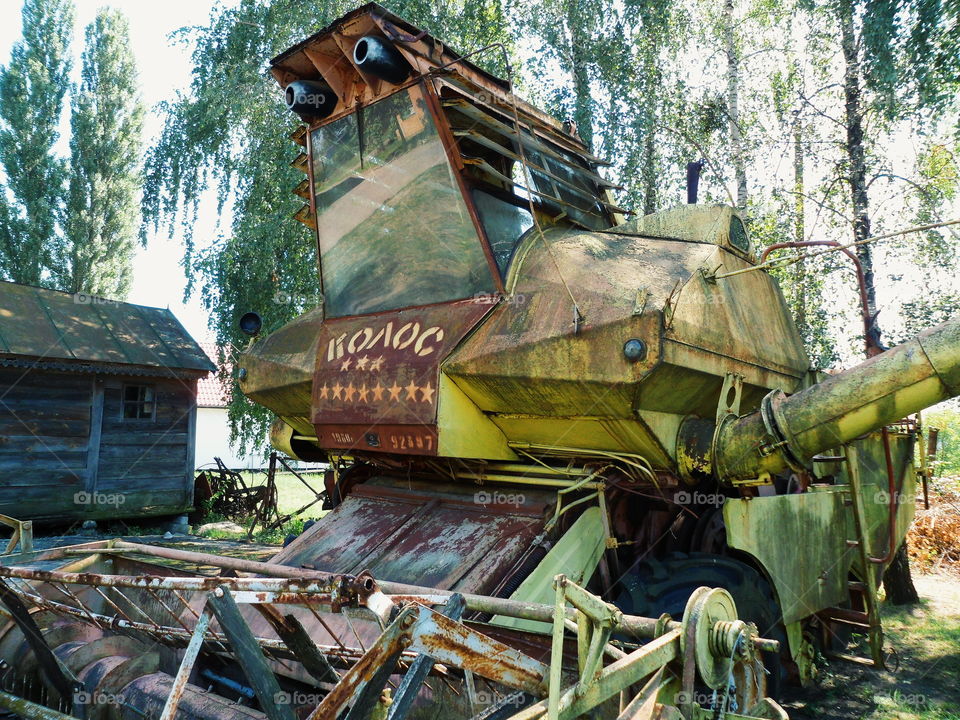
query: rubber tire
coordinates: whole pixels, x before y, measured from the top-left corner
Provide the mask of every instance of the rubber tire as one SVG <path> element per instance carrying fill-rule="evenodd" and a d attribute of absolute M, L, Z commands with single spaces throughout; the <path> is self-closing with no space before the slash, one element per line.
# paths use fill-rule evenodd
<path fill-rule="evenodd" d="M 670 553 L 662 559 L 650 558 L 644 560 L 621 581 L 622 591 L 615 604 L 625 613 L 654 618 L 668 612 L 674 620 L 681 620 L 688 599 L 694 590 L 701 586 L 720 587 L 728 591 L 734 599 L 740 619 L 756 624 L 761 637 L 780 640 L 782 650 L 788 648 L 780 609 L 770 585 L 758 571 L 735 558 L 705 553 Z M 763 656 L 764 664 L 769 673 L 767 680 L 767 695 L 775 700 L 780 697 L 784 684 L 785 672 L 780 653 L 765 652 Z"/>

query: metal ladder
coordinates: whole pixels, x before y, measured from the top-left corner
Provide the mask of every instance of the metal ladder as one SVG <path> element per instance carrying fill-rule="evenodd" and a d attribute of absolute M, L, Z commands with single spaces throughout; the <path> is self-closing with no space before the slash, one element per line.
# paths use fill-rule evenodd
<path fill-rule="evenodd" d="M 848 583 L 851 598 L 860 595 L 865 610 L 845 608 L 829 608 L 821 614 L 830 620 L 866 630 L 871 654 L 870 659 L 839 652 L 829 654 L 833 657 L 861 664 L 868 664 L 881 669 L 885 668 L 883 648 L 884 638 L 878 602 L 878 592 L 881 566 L 871 560 L 872 556 L 868 535 L 865 531 L 866 515 L 864 504 L 863 484 L 856 449 L 853 445 L 846 445 L 844 459 L 847 466 L 850 491 L 850 502 L 853 512 L 857 539 L 847 541 L 849 546 L 857 548 L 863 571 L 864 578 L 862 582 L 852 581 Z"/>

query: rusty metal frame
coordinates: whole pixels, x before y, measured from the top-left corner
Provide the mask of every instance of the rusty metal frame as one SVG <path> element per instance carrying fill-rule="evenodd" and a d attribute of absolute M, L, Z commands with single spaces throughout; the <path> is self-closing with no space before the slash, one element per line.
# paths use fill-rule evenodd
<path fill-rule="evenodd" d="M 542 605 L 377 582 L 368 572 L 355 576 L 321 573 L 188 552 L 213 566 L 245 562 L 245 570 L 284 572 L 295 577 L 209 577 L 109 575 L 0 566 L 5 585 L 22 605 L 74 618 L 115 633 L 143 633 L 168 646 L 185 650 L 160 720 L 173 718 L 201 652 L 230 655 L 239 663 L 269 720 L 293 720 L 293 709 L 275 699 L 280 687 L 268 661 L 289 658 L 301 663 L 326 689 L 331 679 L 334 686 L 311 712 L 311 720 L 330 717 L 359 720 L 381 706 L 381 694 L 390 675 L 405 672 L 388 720 L 403 720 L 424 680 L 431 674 L 463 673 L 465 678 L 479 677 L 513 690 L 516 704 L 500 703 L 494 710 L 499 718 L 566 720 L 579 716 L 685 656 L 679 640 L 687 625 L 669 620 L 629 616 L 559 574 L 555 579 L 556 604 Z M 315 645 L 292 615 L 283 616 L 273 604 L 292 605 L 338 613 L 365 610 L 384 628 L 375 643 L 358 653 Z M 549 666 L 459 619 L 465 610 L 492 610 L 502 614 L 553 620 L 552 652 Z M 137 605 L 123 591 L 147 592 L 181 627 L 162 624 L 138 607 L 147 621 L 134 620 L 118 603 L 122 597 L 133 607 Z M 182 557 L 183 552 L 117 541 L 112 549 L 102 544 L 77 550 L 87 556 L 132 551 L 172 558 Z M 238 604 L 254 605 L 278 633 L 280 641 L 255 636 L 239 611 Z M 566 632 L 577 635 L 577 670 L 572 685 L 563 666 Z M 118 613 L 112 617 L 93 611 L 70 586 L 89 589 Z M 629 653 L 609 641 L 614 630 L 649 640 Z M 195 619 L 191 628 L 159 594 L 174 594 Z M 752 646 L 770 651 L 778 643 L 751 636 Z M 62 601 L 48 597 L 33 583 L 39 583 L 64 596 Z M 333 660 L 349 667 L 341 677 L 333 669 Z M 653 691 L 648 683 L 641 705 L 645 707 Z M 211 615 L 219 620 L 219 632 L 210 629 Z M 72 554 L 68 548 L 57 555 L 64 559 Z"/>
<path fill-rule="evenodd" d="M 23 521 L 6 515 L 0 514 L 0 524 L 13 528 L 13 533 L 3 554 L 8 555 L 12 553 L 19 543 L 21 547 L 21 552 L 32 552 L 33 546 L 32 521 Z"/>

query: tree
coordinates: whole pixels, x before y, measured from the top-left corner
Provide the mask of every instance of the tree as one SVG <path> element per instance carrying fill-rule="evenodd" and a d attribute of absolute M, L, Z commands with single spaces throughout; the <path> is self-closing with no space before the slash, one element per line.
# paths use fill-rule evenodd
<path fill-rule="evenodd" d="M 264 61 L 313 33 L 356 5 L 352 1 L 338 0 L 320 5 L 290 0 L 242 0 L 235 7 L 214 9 L 208 27 L 184 29 L 179 38 L 193 46 L 193 71 L 190 89 L 165 107 L 165 129 L 147 156 L 143 208 L 146 225 L 181 228 L 187 241 L 184 262 L 189 294 L 197 291 L 209 313 L 220 351 L 220 373 L 232 389 L 228 410 L 233 442 L 248 448 L 262 444 L 271 416 L 267 410 L 248 401 L 228 375 L 231 349 L 247 342 L 236 325 L 240 316 L 253 308 L 263 316 L 266 331 L 280 326 L 316 302 L 319 292 L 314 235 L 291 218 L 302 204 L 291 192 L 304 176 L 289 164 L 298 151 L 287 135 L 300 123 L 284 107 L 280 90 L 264 70 Z M 410 0 L 389 3 L 390 9 L 467 52 L 495 41 L 509 41 L 500 0 L 452 0 L 442 4 Z M 208 192 L 217 195 L 219 211 L 232 210 L 229 228 L 207 248 L 196 247 L 191 231 L 201 199 L 209 199 Z M 501 64 L 501 54 L 493 52 L 471 58 L 496 70 Z"/>
<path fill-rule="evenodd" d="M 69 49 L 72 33 L 74 12 L 71 0 L 25 0 L 22 11 L 22 38 L 13 47 L 10 64 L 0 70 L 0 165 L 5 176 L 0 191 L 0 275 L 18 282 L 36 285 L 47 284 L 50 279 L 45 269 L 58 265 L 62 249 L 58 229 L 62 214 L 66 164 L 52 151 L 59 137 L 57 129 L 69 84 L 71 61 Z"/>
<path fill-rule="evenodd" d="M 747 173 L 746 169 L 747 161 L 744 152 L 741 124 L 740 103 L 740 56 L 735 29 L 734 0 L 725 0 L 724 9 L 724 41 L 727 64 L 727 83 L 726 92 L 730 150 L 734 166 L 736 190 L 736 204 L 738 208 L 746 209 L 748 194 Z"/>
<path fill-rule="evenodd" d="M 66 230 L 68 266 L 63 269 L 57 285 L 71 292 L 83 292 L 123 299 L 129 290 L 132 254 L 139 224 L 139 196 L 142 183 L 141 152 L 144 109 L 138 97 L 137 71 L 130 47 L 128 25 L 124 16 L 115 10 L 101 9 L 85 31 L 86 45 L 82 57 L 81 82 L 75 94 L 71 119 L 70 164 L 71 168 L 67 206 Z"/>

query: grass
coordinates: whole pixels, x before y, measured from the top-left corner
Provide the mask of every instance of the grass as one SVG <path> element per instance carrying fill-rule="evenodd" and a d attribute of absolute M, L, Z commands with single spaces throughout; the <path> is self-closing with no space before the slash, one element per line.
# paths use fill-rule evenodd
<path fill-rule="evenodd" d="M 258 544 L 281 545 L 289 535 L 299 535 L 303 530 L 303 525 L 307 520 L 322 517 L 325 512 L 321 507 L 321 502 L 317 501 L 300 514 L 295 515 L 299 510 L 316 499 L 314 492 L 292 473 L 279 472 L 274 476 L 277 489 L 277 505 L 280 515 L 294 515 L 279 528 L 266 529 L 258 525 L 250 539 Z M 253 516 L 245 518 L 235 518 L 231 520 L 245 529 L 241 532 L 233 532 L 226 530 L 210 530 L 205 536 L 213 539 L 237 540 L 246 538 Z M 249 471 L 242 471 L 243 482 L 249 487 L 263 485 L 267 481 L 265 472 Z M 316 491 L 323 491 L 323 475 L 315 473 L 301 473 L 308 484 Z M 203 520 L 203 524 L 227 521 L 232 519 L 209 511 Z"/>
<path fill-rule="evenodd" d="M 902 608 L 881 604 L 886 644 L 895 648 L 899 668 L 894 671 L 880 671 L 846 662 L 834 661 L 826 666 L 816 687 L 791 690 L 786 708 L 792 720 L 802 720 L 827 717 L 842 720 L 960 720 L 960 689 L 956 680 L 960 677 L 960 577 L 954 574 L 914 574 L 915 583 L 922 599 L 918 607 Z M 866 655 L 867 648 L 863 642 L 855 654 Z"/>

